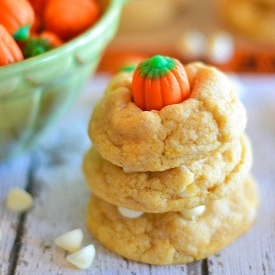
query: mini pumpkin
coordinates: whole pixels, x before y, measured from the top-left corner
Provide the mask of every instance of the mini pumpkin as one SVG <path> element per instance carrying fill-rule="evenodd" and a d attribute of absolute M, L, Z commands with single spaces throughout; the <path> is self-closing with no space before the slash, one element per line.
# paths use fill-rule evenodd
<path fill-rule="evenodd" d="M 132 90 L 133 100 L 136 105 L 144 111 L 155 110 L 159 110 L 168 105 L 179 103 L 188 98 L 190 94 L 190 86 L 184 66 L 177 59 L 157 55 L 148 59 L 147 59 L 139 64 L 134 72 L 132 84 Z"/>
<path fill-rule="evenodd" d="M 19 47 L 14 39 L 3 25 L 0 24 L 0 66 L 8 65 L 8 64 L 16 62 L 23 60 L 23 55 Z"/>
<path fill-rule="evenodd" d="M 45 26 L 45 30 L 51 31 L 55 33 L 64 41 L 71 39 L 80 34 L 86 30 L 90 27 L 96 22 L 100 15 L 101 10 L 99 4 L 94 0 L 49 0 L 46 5 L 43 18 Z"/>
<path fill-rule="evenodd" d="M 28 0 L 31 4 L 34 10 L 36 15 L 40 17 L 42 17 L 46 6 L 49 1 L 50 0 Z"/>
<path fill-rule="evenodd" d="M 0 0 L 0 22 L 7 30 L 10 34 L 14 36 L 15 39 L 21 40 L 25 40 L 29 35 L 29 31 L 35 20 L 35 16 L 33 8 L 28 0 Z"/>

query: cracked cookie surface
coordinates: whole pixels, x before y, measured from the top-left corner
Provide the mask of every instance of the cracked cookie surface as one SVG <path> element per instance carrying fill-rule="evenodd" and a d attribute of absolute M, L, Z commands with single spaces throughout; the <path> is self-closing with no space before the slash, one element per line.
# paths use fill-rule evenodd
<path fill-rule="evenodd" d="M 161 171 L 176 167 L 183 164 L 189 164 L 197 160 L 207 157 L 211 152 L 224 150 L 227 143 L 240 137 L 246 127 L 246 114 L 243 106 L 233 88 L 231 83 L 225 75 L 216 69 L 199 63 L 191 63 L 185 67 L 191 87 L 191 93 L 189 98 L 181 103 L 166 106 L 159 111 L 142 111 L 132 102 L 131 89 L 132 73 L 121 73 L 114 77 L 107 88 L 102 99 L 95 108 L 89 123 L 88 132 L 94 146 L 104 158 L 118 166 L 135 171 Z"/>
<path fill-rule="evenodd" d="M 88 205 L 87 224 L 94 237 L 98 239 L 102 244 L 111 250 L 131 260 L 159 265 L 172 264 L 182 264 L 205 258 L 221 249 L 233 241 L 248 230 L 254 220 L 258 203 L 258 195 L 255 183 L 250 177 L 240 186 L 238 191 L 225 198 L 207 204 L 204 213 L 195 220 L 190 220 L 184 219 L 180 212 L 170 212 L 159 214 L 145 213 L 140 217 L 135 219 L 125 218 L 119 214 L 117 207 L 106 202 L 93 195 Z"/>
<path fill-rule="evenodd" d="M 95 149 L 91 148 L 86 154 L 83 161 L 83 169 L 86 179 L 88 185 L 94 194 L 110 203 L 134 210 L 138 210 L 146 212 L 155 212 L 178 211 L 184 208 L 187 209 L 195 207 L 213 200 L 219 199 L 238 189 L 240 184 L 246 177 L 251 167 L 252 157 L 250 142 L 246 136 L 242 136 L 241 140 L 237 140 L 230 143 L 228 149 L 223 152 L 215 152 L 211 154 L 206 158 L 202 160 L 196 161 L 189 165 L 184 165 L 161 172 L 124 172 L 122 168 L 113 164 L 108 161 L 103 159 Z"/>

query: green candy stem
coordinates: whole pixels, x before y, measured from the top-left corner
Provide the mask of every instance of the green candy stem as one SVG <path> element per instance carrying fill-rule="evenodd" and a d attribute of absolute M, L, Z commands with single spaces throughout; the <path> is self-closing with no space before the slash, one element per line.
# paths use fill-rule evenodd
<path fill-rule="evenodd" d="M 171 58 L 159 55 L 157 55 L 146 60 L 141 63 L 140 64 L 138 68 L 140 75 L 144 78 L 150 78 L 148 79 L 159 78 L 165 76 L 167 73 L 175 68 L 176 64 L 175 60 Z"/>
<path fill-rule="evenodd" d="M 24 58 L 29 58 L 34 56 L 39 55 L 53 49 L 53 47 L 46 39 L 42 38 L 34 39 L 36 38 L 29 38 L 24 44 L 22 48 L 22 51 Z"/>
<path fill-rule="evenodd" d="M 127 64 L 129 65 L 126 65 L 119 69 L 119 72 L 132 72 L 136 69 L 136 65 L 132 64 Z"/>
<path fill-rule="evenodd" d="M 14 39 L 19 41 L 23 41 L 27 40 L 30 34 L 30 27 L 29 25 L 25 25 L 23 26 L 16 31 L 13 35 L 13 37 Z"/>

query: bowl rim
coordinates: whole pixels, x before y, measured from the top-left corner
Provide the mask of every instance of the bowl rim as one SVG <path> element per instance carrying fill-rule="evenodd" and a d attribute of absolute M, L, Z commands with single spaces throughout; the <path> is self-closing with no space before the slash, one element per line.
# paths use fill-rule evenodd
<path fill-rule="evenodd" d="M 57 48 L 51 50 L 45 53 L 17 62 L 0 67 L 0 75 L 10 74 L 14 74 L 39 66 L 39 65 L 62 55 L 67 55 L 71 51 L 85 44 L 87 40 L 90 40 L 98 36 L 103 31 L 108 28 L 110 23 L 112 23 L 114 18 L 117 17 L 124 4 L 127 0 L 110 0 L 106 8 L 99 20 L 89 29 L 84 32 L 78 36 L 65 43 L 61 46 Z"/>

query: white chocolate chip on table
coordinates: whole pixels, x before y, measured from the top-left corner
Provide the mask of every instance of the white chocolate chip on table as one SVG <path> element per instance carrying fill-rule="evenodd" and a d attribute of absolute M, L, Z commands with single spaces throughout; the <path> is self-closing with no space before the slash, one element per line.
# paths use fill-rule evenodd
<path fill-rule="evenodd" d="M 233 37 L 227 32 L 223 31 L 216 31 L 211 33 L 207 35 L 199 30 L 193 29 L 194 30 L 189 30 L 183 33 L 177 40 L 176 46 L 176 50 L 179 56 L 185 60 L 206 60 L 211 63 L 218 64 L 224 64 L 230 61 L 234 55 L 235 51 L 235 46 Z"/>
<path fill-rule="evenodd" d="M 31 195 L 23 189 L 15 187 L 17 188 L 12 188 L 9 192 L 6 201 L 6 207 L 11 210 L 17 212 L 23 212 L 29 210 L 33 205 L 33 199 Z"/>
<path fill-rule="evenodd" d="M 230 61 L 234 55 L 235 51 L 235 47 L 233 37 L 228 33 L 223 31 L 221 32 L 216 32 L 211 34 L 206 44 L 205 56 L 206 58 L 209 62 L 213 62 L 215 64 L 220 64 L 225 63 Z"/>
<path fill-rule="evenodd" d="M 81 229 L 77 229 L 70 231 L 61 235 L 54 240 L 54 243 L 58 246 L 70 252 L 74 252 L 80 249 L 83 238 L 83 233 Z"/>
<path fill-rule="evenodd" d="M 179 37 L 176 44 L 176 49 L 179 55 L 183 58 L 189 60 L 198 60 L 202 58 L 203 57 L 206 45 L 206 38 L 200 30 L 195 29 L 193 30 L 189 30 Z"/>
<path fill-rule="evenodd" d="M 87 269 L 92 265 L 96 252 L 95 248 L 93 244 L 91 244 L 67 256 L 66 258 L 69 262 L 75 266 L 80 269 Z"/>

